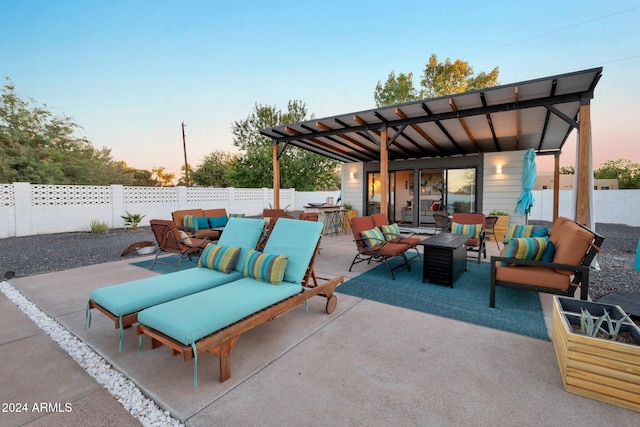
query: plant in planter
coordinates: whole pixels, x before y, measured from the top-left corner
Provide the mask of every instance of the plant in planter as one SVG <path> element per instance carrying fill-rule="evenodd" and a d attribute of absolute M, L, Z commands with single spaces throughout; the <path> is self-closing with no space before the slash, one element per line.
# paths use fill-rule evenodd
<path fill-rule="evenodd" d="M 124 221 L 124 225 L 131 230 L 136 230 L 139 225 L 140 221 L 146 216 L 136 213 L 137 214 L 132 214 L 125 210 L 126 214 L 127 215 L 122 215 L 121 217 Z"/>
<path fill-rule="evenodd" d="M 619 306 L 554 296 L 552 339 L 565 390 L 580 395 L 628 409 L 640 412 L 640 329 L 629 318 Z M 626 342 L 620 341 L 621 337 L 625 337 Z"/>

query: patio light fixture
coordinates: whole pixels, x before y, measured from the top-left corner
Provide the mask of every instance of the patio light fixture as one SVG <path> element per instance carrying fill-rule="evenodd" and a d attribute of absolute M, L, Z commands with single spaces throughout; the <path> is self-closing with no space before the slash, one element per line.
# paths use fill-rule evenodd
<path fill-rule="evenodd" d="M 502 174 L 502 166 L 503 165 L 500 164 L 496 165 L 496 174 Z"/>

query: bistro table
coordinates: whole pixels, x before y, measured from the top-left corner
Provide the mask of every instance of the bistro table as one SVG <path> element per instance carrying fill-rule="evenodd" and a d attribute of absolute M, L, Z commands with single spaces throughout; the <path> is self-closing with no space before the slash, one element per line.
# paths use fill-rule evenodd
<path fill-rule="evenodd" d="M 469 238 L 469 235 L 456 235 L 449 233 L 440 233 L 431 237 L 422 240 L 418 244 L 424 247 L 423 268 L 423 272 L 422 281 L 429 280 L 429 282 L 447 285 L 451 287 L 457 278 L 467 269 L 466 266 L 467 257 L 466 252 L 466 243 Z"/>

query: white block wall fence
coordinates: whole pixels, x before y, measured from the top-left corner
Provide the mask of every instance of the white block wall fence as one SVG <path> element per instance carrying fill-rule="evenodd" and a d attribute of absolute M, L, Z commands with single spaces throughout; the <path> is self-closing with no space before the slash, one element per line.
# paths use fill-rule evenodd
<path fill-rule="evenodd" d="M 95 220 L 104 222 L 112 228 L 124 227 L 122 216 L 127 212 L 145 215 L 141 225 L 148 225 L 151 218 L 171 219 L 171 212 L 179 209 L 202 208 L 225 208 L 228 213 L 244 213 L 248 215 L 261 215 L 262 209 L 273 206 L 273 189 L 257 189 L 191 187 L 140 187 L 116 185 L 105 186 L 49 185 L 34 185 L 27 183 L 0 184 L 0 238 L 66 232 L 89 231 L 90 223 Z M 599 190 L 594 192 L 595 214 L 596 222 L 640 226 L 640 190 Z M 293 189 L 282 189 L 280 193 L 280 207 L 292 210 L 303 210 L 308 203 L 324 202 L 329 196 L 337 202 L 340 191 L 312 192 L 298 192 Z M 532 191 L 536 201 L 527 219 L 552 221 L 553 190 Z M 350 181 L 343 176 L 343 200 L 351 203 L 361 213 L 359 189 L 349 185 Z M 561 190 L 559 197 L 559 215 L 571 217 L 572 190 Z M 492 205 L 510 213 L 508 207 Z M 486 199 L 484 205 L 489 206 Z"/>
<path fill-rule="evenodd" d="M 228 213 L 243 213 L 247 215 L 260 215 L 263 209 L 273 206 L 273 190 L 265 188 L 256 189 L 193 187 L 145 187 L 114 185 L 108 186 L 54 185 L 38 185 L 27 183 L 14 183 L 12 184 L 0 184 L 0 238 L 66 232 L 89 231 L 91 222 L 95 220 L 106 223 L 112 228 L 121 228 L 125 225 L 121 216 L 127 213 L 145 215 L 140 225 L 148 227 L 150 219 L 171 219 L 171 212 L 181 209 L 200 208 L 204 209 L 225 208 Z M 327 197 L 333 197 L 336 202 L 340 191 L 314 192 L 297 192 L 293 189 L 280 189 L 280 207 L 290 210 L 304 210 L 304 206 L 308 203 L 324 202 Z"/>

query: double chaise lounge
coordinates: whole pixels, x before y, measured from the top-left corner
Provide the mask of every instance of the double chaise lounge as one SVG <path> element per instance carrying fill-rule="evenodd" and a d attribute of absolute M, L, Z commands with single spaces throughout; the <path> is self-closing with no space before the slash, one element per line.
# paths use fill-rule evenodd
<path fill-rule="evenodd" d="M 197 387 L 197 356 L 205 352 L 215 354 L 219 359 L 221 383 L 230 377 L 230 353 L 241 334 L 304 303 L 314 295 L 327 298 L 326 313 L 332 313 L 336 305 L 335 287 L 344 280 L 342 276 L 318 284 L 312 283 L 314 259 L 319 246 L 323 223 L 286 219 L 279 220 L 269 238 L 263 252 L 253 251 L 263 227 L 263 220 L 231 218 L 219 242 L 206 250 L 201 259 L 202 267 L 142 280 L 95 290 L 87 308 L 98 308 L 116 321 L 121 333 L 120 345 L 122 346 L 122 326 L 138 321 L 139 346 L 141 350 L 143 334 L 150 337 L 153 349 L 163 344 L 172 348 L 174 354 L 182 353 L 185 361 L 194 358 L 194 386 Z M 143 302 L 145 294 L 154 294 L 154 278 L 162 289 L 168 288 L 177 293 L 195 276 L 208 275 L 207 260 L 202 260 L 216 246 L 227 249 L 231 243 L 241 247 L 240 256 L 225 281 L 212 286 L 208 281 L 208 288 L 186 292 L 181 295 L 155 297 Z M 133 293 L 137 303 L 130 303 L 127 291 L 132 291 L 142 281 L 144 289 Z M 256 233 L 253 225 L 256 220 L 260 225 L 260 232 Z M 125 312 L 135 312 L 135 317 L 126 317 Z M 197 274 L 190 270 L 200 270 Z M 127 306 L 126 310 L 118 305 Z"/>
<path fill-rule="evenodd" d="M 225 273 L 207 268 L 195 268 L 95 289 L 91 293 L 86 309 L 86 318 L 85 327 L 89 327 L 91 322 L 91 309 L 97 309 L 115 322 L 115 327 L 120 329 L 120 351 L 122 351 L 124 336 L 123 329 L 129 327 L 137 322 L 138 312 L 149 307 L 243 278 L 241 267 L 249 250 L 255 248 L 262 234 L 264 223 L 259 219 L 249 219 L 231 218 L 226 227 L 226 231 L 220 239 L 217 244 L 224 247 L 240 247 L 239 262 L 234 270 L 229 273 Z"/>

